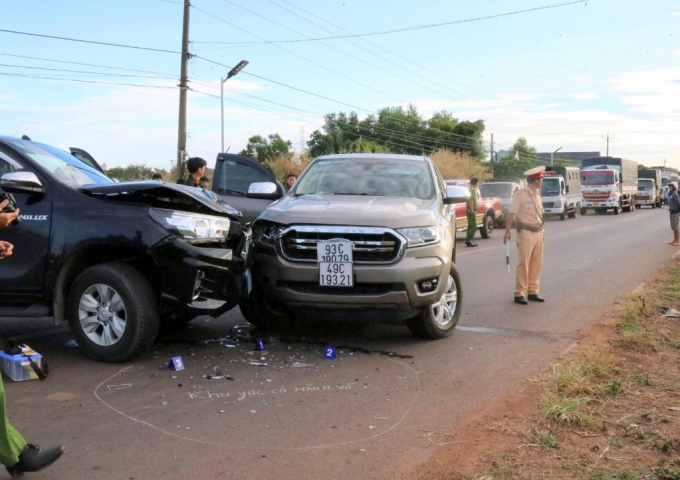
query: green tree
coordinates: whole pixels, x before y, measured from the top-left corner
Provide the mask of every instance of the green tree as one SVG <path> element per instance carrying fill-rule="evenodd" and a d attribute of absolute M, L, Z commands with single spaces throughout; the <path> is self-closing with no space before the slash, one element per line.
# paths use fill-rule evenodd
<path fill-rule="evenodd" d="M 314 157 L 325 154 L 356 151 L 357 140 L 363 145 L 369 141 L 381 146 L 388 152 L 421 155 L 444 149 L 455 152 L 466 153 L 480 160 L 485 156 L 482 144 L 482 136 L 485 126 L 482 120 L 461 122 L 446 111 L 436 113 L 432 118 L 425 120 L 420 116 L 415 106 L 411 104 L 407 107 L 397 106 L 386 107 L 378 111 L 376 115 L 369 115 L 361 121 L 355 111 L 348 114 L 343 112 L 326 114 L 323 128 L 313 132 L 308 143 L 309 153 Z"/>
<path fill-rule="evenodd" d="M 537 156 L 537 152 L 536 148 L 528 145 L 528 140 L 524 137 L 519 137 L 512 147 L 509 151 L 508 156 L 514 158 L 517 156 L 521 161 L 525 160 L 529 160 L 532 166 L 536 162 Z"/>
<path fill-rule="evenodd" d="M 288 140 L 284 140 L 277 132 L 266 137 L 259 135 L 250 136 L 246 148 L 241 151 L 240 154 L 254 158 L 259 162 L 264 164 L 272 160 L 281 155 L 289 153 L 292 146 L 292 142 Z"/>

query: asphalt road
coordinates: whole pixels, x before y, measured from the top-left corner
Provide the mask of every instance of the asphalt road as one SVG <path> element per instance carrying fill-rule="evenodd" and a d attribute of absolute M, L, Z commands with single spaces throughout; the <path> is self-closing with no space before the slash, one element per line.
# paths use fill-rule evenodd
<path fill-rule="evenodd" d="M 590 214 L 563 221 L 549 220 L 546 226 L 546 251 L 541 287 L 546 304 L 515 305 L 512 301 L 517 250 L 512 242 L 512 273 L 507 275 L 501 230 L 472 250 L 459 241 L 458 263 L 464 288 L 464 304 L 459 328 L 451 338 L 432 342 L 413 340 L 404 326 L 308 323 L 278 337 L 265 337 L 266 354 L 253 352 L 254 344 L 247 340 L 232 348 L 204 341 L 228 335 L 234 326 L 246 324 L 237 309 L 218 319 L 197 319 L 188 328 L 162 336 L 155 348 L 144 357 L 124 364 L 112 365 L 92 362 L 64 344 L 70 337 L 66 328 L 51 326 L 50 320 L 5 322 L 0 328 L 0 337 L 18 336 L 45 355 L 52 370 L 47 381 L 5 382 L 9 417 L 31 443 L 46 444 L 63 443 L 68 447 L 64 458 L 45 472 L 32 475 L 35 479 L 288 478 L 393 478 L 427 460 L 437 449 L 420 431 L 454 432 L 476 411 L 490 401 L 520 389 L 522 381 L 549 366 L 556 356 L 579 338 L 579 330 L 598 321 L 619 300 L 656 271 L 676 250 L 666 244 L 671 238 L 667 210 L 640 210 L 618 216 Z M 171 356 L 182 356 L 186 369 L 175 373 L 166 366 Z M 323 360 L 324 345 L 337 346 L 337 360 Z M 232 379 L 209 380 L 202 376 L 215 373 L 215 366 Z M 268 364 L 261 366 L 247 365 L 250 361 Z"/>

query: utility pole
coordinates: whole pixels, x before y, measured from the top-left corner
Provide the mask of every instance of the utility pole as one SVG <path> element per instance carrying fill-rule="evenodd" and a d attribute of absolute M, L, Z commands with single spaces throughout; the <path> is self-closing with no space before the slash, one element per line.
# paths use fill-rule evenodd
<path fill-rule="evenodd" d="M 490 136 L 490 155 L 491 173 L 493 179 L 494 173 L 494 144 L 493 133 L 491 133 Z"/>
<path fill-rule="evenodd" d="M 187 79 L 188 61 L 191 55 L 188 51 L 189 39 L 190 0 L 184 0 L 183 32 L 182 37 L 181 71 L 180 82 L 179 118 L 178 135 L 177 162 L 177 175 L 180 180 L 183 175 L 183 164 L 186 148 L 186 110 L 187 92 L 188 88 L 187 83 Z"/>
<path fill-rule="evenodd" d="M 615 137 L 609 135 L 609 133 L 608 131 L 606 137 L 603 136 L 602 138 L 606 138 L 606 155 L 608 158 L 609 154 L 609 141 L 610 139 L 614 139 Z"/>

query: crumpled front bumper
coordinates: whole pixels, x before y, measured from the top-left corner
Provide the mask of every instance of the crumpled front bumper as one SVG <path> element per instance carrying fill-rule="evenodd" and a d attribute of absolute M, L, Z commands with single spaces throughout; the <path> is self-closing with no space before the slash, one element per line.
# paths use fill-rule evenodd
<path fill-rule="evenodd" d="M 198 314 L 218 315 L 232 308 L 248 293 L 250 283 L 247 265 L 248 247 L 238 252 L 228 248 L 216 248 L 193 245 L 175 238 L 153 248 L 150 252 L 160 271 L 161 310 L 178 310 Z"/>

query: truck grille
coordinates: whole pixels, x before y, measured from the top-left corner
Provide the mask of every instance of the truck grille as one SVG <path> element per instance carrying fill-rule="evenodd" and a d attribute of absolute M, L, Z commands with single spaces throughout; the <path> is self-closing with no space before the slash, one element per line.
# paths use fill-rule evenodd
<path fill-rule="evenodd" d="M 355 263 L 392 263 L 400 259 L 403 253 L 404 241 L 394 232 L 389 229 L 369 227 L 317 227 L 302 226 L 288 228 L 279 240 L 282 253 L 287 259 L 297 261 L 317 261 L 317 244 L 322 241 L 339 238 L 353 241 L 353 257 Z"/>
<path fill-rule="evenodd" d="M 589 202 L 606 202 L 610 196 L 610 192 L 597 193 L 589 192 L 582 192 L 583 197 L 584 201 Z"/>

